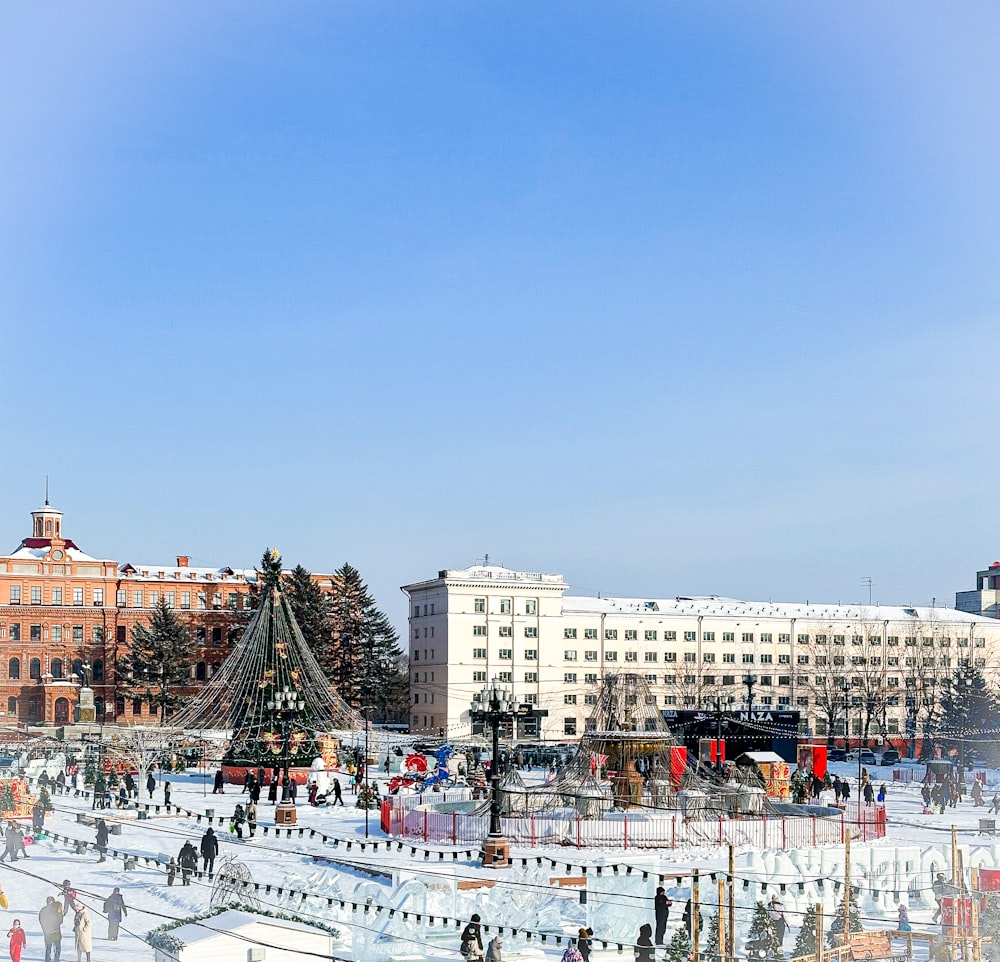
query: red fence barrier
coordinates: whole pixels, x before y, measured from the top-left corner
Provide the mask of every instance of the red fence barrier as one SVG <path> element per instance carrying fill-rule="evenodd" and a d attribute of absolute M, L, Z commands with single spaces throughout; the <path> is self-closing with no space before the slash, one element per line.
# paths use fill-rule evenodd
<path fill-rule="evenodd" d="M 695 845 L 749 845 L 762 849 L 786 849 L 842 842 L 849 827 L 853 837 L 867 839 L 881 837 L 885 834 L 885 813 L 881 806 L 881 814 L 855 823 L 844 817 L 786 817 L 686 819 L 679 815 L 656 817 L 623 813 L 598 819 L 589 819 L 581 816 L 542 813 L 502 819 L 503 833 L 510 842 L 530 845 L 558 845 L 579 848 L 609 846 L 624 848 L 672 848 Z M 386 800 L 382 809 L 382 828 L 388 835 L 426 842 L 459 845 L 479 845 L 489 829 L 489 815 L 485 813 L 438 812 L 423 806 L 412 808 Z"/>

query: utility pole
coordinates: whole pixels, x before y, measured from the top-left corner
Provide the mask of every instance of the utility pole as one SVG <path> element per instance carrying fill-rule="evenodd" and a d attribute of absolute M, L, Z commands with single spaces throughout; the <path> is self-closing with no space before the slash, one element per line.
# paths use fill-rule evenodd
<path fill-rule="evenodd" d="M 815 934 L 816 956 L 815 954 L 816 962 L 823 962 L 823 948 L 822 944 L 824 929 L 824 910 L 822 902 L 816 904 Z"/>
<path fill-rule="evenodd" d="M 699 958 L 699 930 L 700 926 L 699 875 L 699 869 L 695 868 L 693 874 L 693 887 L 692 910 L 690 919 L 692 946 L 692 958 L 693 962 L 698 962 Z"/>
<path fill-rule="evenodd" d="M 717 887 L 718 917 L 718 951 L 721 958 L 725 961 L 728 942 L 726 920 L 724 911 L 725 899 L 725 880 L 720 878 Z"/>
<path fill-rule="evenodd" d="M 726 948 L 726 956 L 729 962 L 735 962 L 735 862 L 734 845 L 730 844 L 728 848 L 728 878 L 729 882 L 728 905 L 727 932 L 728 940 Z"/>
<path fill-rule="evenodd" d="M 846 945 L 850 932 L 850 904 L 851 884 L 850 880 L 851 872 L 851 836 L 849 825 L 845 845 L 845 893 L 843 907 L 843 913 L 844 925 L 843 932 Z"/>

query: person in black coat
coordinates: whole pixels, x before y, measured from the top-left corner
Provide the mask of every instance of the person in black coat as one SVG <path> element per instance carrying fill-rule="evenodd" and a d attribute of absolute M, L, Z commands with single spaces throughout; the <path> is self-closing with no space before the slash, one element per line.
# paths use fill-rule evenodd
<path fill-rule="evenodd" d="M 667 897 L 663 887 L 657 887 L 654 901 L 655 923 L 656 921 L 655 935 L 655 945 L 664 945 L 665 933 L 669 917 L 669 911 L 671 904 L 671 900 Z"/>
<path fill-rule="evenodd" d="M 269 786 L 268 797 L 268 801 L 273 804 L 277 802 L 278 780 L 276 776 L 273 775 Z"/>
<path fill-rule="evenodd" d="M 648 923 L 644 923 L 640 928 L 635 950 L 635 962 L 654 962 L 654 950 L 651 937 L 653 929 Z"/>
<path fill-rule="evenodd" d="M 334 800 L 333 805 L 336 806 L 337 804 L 344 806 L 342 795 L 342 791 L 339 779 L 334 778 L 333 782 Z"/>
<path fill-rule="evenodd" d="M 104 862 L 106 859 L 106 855 L 109 837 L 109 830 L 107 824 L 104 819 L 98 819 L 96 826 L 96 845 L 100 855 L 99 862 Z"/>
<path fill-rule="evenodd" d="M 147 774 L 146 786 L 150 799 L 154 798 L 154 794 L 156 787 L 156 780 L 151 769 Z"/>
<path fill-rule="evenodd" d="M 221 769 L 216 772 L 214 779 L 213 794 L 224 794 L 224 776 Z"/>
<path fill-rule="evenodd" d="M 212 828 L 208 828 L 202 838 L 200 845 L 200 849 L 203 860 L 203 871 L 207 872 L 210 878 L 213 877 L 214 869 L 214 862 L 219 850 L 218 840 Z"/>
<path fill-rule="evenodd" d="M 481 920 L 479 914 L 473 914 L 470 921 L 463 930 L 461 934 L 460 953 L 467 960 L 483 959 L 484 955 L 480 924 Z"/>
<path fill-rule="evenodd" d="M 186 886 L 191 884 L 190 879 L 192 873 L 197 870 L 198 858 L 198 853 L 191 842 L 187 840 L 182 847 L 178 856 L 178 863 L 180 867 L 182 876 L 182 884 Z"/>

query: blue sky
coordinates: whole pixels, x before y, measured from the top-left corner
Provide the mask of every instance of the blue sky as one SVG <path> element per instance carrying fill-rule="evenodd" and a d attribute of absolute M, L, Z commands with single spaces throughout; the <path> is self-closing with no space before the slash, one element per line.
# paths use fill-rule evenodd
<path fill-rule="evenodd" d="M 859 601 L 867 575 L 882 603 L 947 603 L 999 554 L 990 493 L 1000 446 L 993 436 L 1000 216 L 996 5 L 736 3 L 123 3 L 10 6 L 0 46 L 0 351 L 5 377 L 6 469 L 0 476 L 0 532 L 14 548 L 49 476 L 69 533 L 90 553 L 149 563 L 188 553 L 197 564 L 253 565 L 269 544 L 316 571 L 354 563 L 399 625 L 406 615 L 398 585 L 489 556 L 512 567 L 562 572 L 579 590 L 645 596 L 708 593 L 780 600 Z"/>

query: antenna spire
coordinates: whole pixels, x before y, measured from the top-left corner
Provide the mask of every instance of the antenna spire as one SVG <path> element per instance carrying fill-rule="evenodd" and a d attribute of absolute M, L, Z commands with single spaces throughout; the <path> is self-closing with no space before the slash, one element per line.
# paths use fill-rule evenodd
<path fill-rule="evenodd" d="M 44 502 L 47 507 L 49 504 L 49 477 L 47 474 L 45 477 L 45 500 Z"/>

